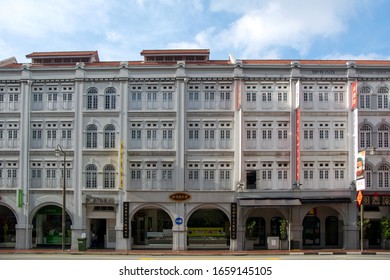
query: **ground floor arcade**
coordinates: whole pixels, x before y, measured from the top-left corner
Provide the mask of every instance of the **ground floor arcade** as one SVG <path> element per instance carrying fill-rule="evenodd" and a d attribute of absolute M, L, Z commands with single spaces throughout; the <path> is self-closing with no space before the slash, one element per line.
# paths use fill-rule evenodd
<path fill-rule="evenodd" d="M 277 240 L 280 249 L 340 248 L 359 249 L 359 233 L 357 224 L 358 212 L 353 203 L 317 204 L 304 204 L 297 206 L 282 207 L 249 205 L 242 206 L 238 203 L 164 202 L 148 203 L 128 201 L 128 235 L 124 236 L 124 216 L 122 204 L 115 200 L 104 200 L 86 202 L 79 206 L 79 214 L 71 207 L 67 206 L 65 241 L 67 247 L 77 249 L 79 237 L 87 238 L 87 247 L 94 246 L 98 248 L 112 248 L 120 250 L 145 249 L 189 250 L 213 249 L 214 248 L 230 250 L 260 250 L 269 248 L 271 241 Z M 61 206 L 59 202 L 47 199 L 30 210 L 29 219 L 25 219 L 25 210 L 8 205 L 3 199 L 0 204 L 0 247 L 22 248 L 45 247 L 60 247 L 62 241 L 61 220 Z M 371 220 L 372 227 L 369 232 L 369 246 L 379 247 L 381 242 L 380 229 L 378 231 L 380 216 L 388 214 L 388 207 L 377 207 L 375 213 L 368 206 L 364 215 Z M 232 229 L 232 203 L 237 204 L 236 225 Z M 96 243 L 92 244 L 92 235 L 98 236 Z"/>

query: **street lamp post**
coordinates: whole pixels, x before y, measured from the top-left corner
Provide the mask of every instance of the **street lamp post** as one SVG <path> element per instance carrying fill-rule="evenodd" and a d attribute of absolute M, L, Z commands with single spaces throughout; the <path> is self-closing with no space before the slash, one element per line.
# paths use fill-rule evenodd
<path fill-rule="evenodd" d="M 363 210 L 364 212 L 363 202 L 361 202 L 360 207 L 360 234 L 361 232 L 360 241 L 360 251 L 363 252 L 364 248 L 364 229 L 363 225 L 364 221 L 363 215 L 364 217 Z"/>
<path fill-rule="evenodd" d="M 363 191 L 365 188 L 365 180 L 364 176 L 365 168 L 365 162 L 366 152 L 368 151 L 370 155 L 375 155 L 376 149 L 375 147 L 369 147 L 362 151 L 363 153 L 364 151 L 364 158 L 359 161 L 359 158 L 357 161 L 357 172 L 359 172 L 360 167 L 361 169 L 362 174 L 361 172 L 362 178 L 361 176 L 360 180 L 363 180 L 363 187 L 360 191 L 360 242 L 360 251 L 363 252 L 364 250 L 364 214 L 363 195 Z"/>
<path fill-rule="evenodd" d="M 66 171 L 66 154 L 63 150 L 61 146 L 62 145 L 57 145 L 55 152 L 56 157 L 59 157 L 61 152 L 63 155 L 63 182 L 62 201 L 62 251 L 65 251 L 65 245 L 66 219 Z"/>

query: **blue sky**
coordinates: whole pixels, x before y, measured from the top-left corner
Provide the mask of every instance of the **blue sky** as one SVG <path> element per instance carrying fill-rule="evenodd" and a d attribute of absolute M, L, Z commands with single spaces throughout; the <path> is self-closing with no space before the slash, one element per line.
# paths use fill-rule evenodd
<path fill-rule="evenodd" d="M 228 59 L 229 53 L 240 59 L 252 58 L 323 59 L 390 59 L 390 1 L 383 0 L 229 0 L 0 0 L 0 60 L 14 56 L 20 62 L 27 62 L 25 55 L 35 51 L 99 50 L 100 60 L 141 60 L 140 52 L 145 49 L 190 48 L 206 48 L 211 50 L 211 59 Z"/>

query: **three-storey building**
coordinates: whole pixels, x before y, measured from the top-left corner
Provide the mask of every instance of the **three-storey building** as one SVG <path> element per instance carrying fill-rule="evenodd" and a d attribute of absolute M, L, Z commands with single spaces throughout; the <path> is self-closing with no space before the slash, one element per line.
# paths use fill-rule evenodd
<path fill-rule="evenodd" d="M 261 60 L 211 60 L 209 50 L 142 50 L 143 61 L 100 61 L 97 51 L 67 52 L 35 52 L 27 55 L 31 63 L 20 64 L 13 58 L 0 61 L 0 246 L 23 248 L 60 245 L 62 241 L 61 217 L 62 197 L 66 196 L 66 221 L 65 240 L 67 247 L 77 248 L 79 238 L 86 236 L 90 245 L 93 232 L 97 235 L 96 247 L 128 250 L 139 248 L 166 248 L 174 250 L 201 248 L 220 248 L 234 250 L 272 248 L 359 248 L 358 211 L 356 204 L 356 159 L 358 151 L 375 147 L 376 153 L 366 157 L 365 217 L 371 219 L 370 246 L 380 246 L 379 222 L 382 216 L 390 217 L 388 205 L 389 181 L 389 61 Z M 357 80 L 358 110 L 351 106 L 354 96 L 351 86 Z M 66 161 L 54 155 L 58 146 L 66 153 Z"/>

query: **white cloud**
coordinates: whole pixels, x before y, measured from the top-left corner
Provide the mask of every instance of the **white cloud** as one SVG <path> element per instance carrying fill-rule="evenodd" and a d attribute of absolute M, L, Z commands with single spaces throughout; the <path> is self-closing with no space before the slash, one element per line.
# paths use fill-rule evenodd
<path fill-rule="evenodd" d="M 325 56 L 321 58 L 325 60 L 390 60 L 390 56 L 386 56 L 379 54 L 375 53 L 359 54 L 358 55 L 347 53 L 334 53 Z"/>
<path fill-rule="evenodd" d="M 43 37 L 51 33 L 70 33 L 82 30 L 93 30 L 102 26 L 108 19 L 106 12 L 109 1 L 99 0 L 86 0 L 82 1 L 76 0 L 69 0 L 65 1 L 59 0 L 43 0 L 39 1 L 23 0 L 2 0 L 0 4 L 0 10 L 3 12 L 0 18 L 0 32 L 7 32 L 31 38 L 36 38 Z"/>
<path fill-rule="evenodd" d="M 211 2 L 210 9 L 215 12 L 224 13 L 239 14 L 238 18 L 223 30 L 215 30 L 210 33 L 210 29 L 199 32 L 195 38 L 195 42 L 207 42 L 212 49 L 232 49 L 244 58 L 247 57 L 257 57 L 267 55 L 277 55 L 279 51 L 286 47 L 297 51 L 302 55 L 306 54 L 310 48 L 313 40 L 320 38 L 324 38 L 336 36 L 347 30 L 346 19 L 347 21 L 354 7 L 351 0 L 330 0 L 326 1 L 306 0 L 299 1 L 279 0 L 270 1 L 262 0 L 245 1 L 221 0 L 215 0 Z"/>
<path fill-rule="evenodd" d="M 123 37 L 122 35 L 114 31 L 109 31 L 111 32 L 106 32 L 106 39 L 111 42 L 115 42 L 120 41 Z"/>

